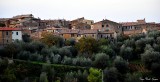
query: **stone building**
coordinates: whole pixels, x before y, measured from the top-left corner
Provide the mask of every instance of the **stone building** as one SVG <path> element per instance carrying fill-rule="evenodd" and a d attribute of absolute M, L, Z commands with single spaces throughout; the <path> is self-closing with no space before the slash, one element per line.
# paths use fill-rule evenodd
<path fill-rule="evenodd" d="M 131 35 L 136 34 L 147 33 L 147 31 L 158 30 L 160 30 L 160 26 L 154 22 L 146 22 L 145 19 L 141 19 L 143 20 L 138 20 L 135 22 L 125 22 L 121 23 L 122 25 L 123 34 L 126 35 Z"/>
<path fill-rule="evenodd" d="M 26 14 L 24 15 L 20 15 L 14 16 L 11 18 L 10 18 L 6 21 L 7 23 L 6 22 L 7 25 L 6 26 L 14 28 L 18 28 L 16 27 L 24 29 L 34 28 L 39 26 L 40 19 L 39 18 L 35 18 L 32 14 Z"/>
<path fill-rule="evenodd" d="M 97 39 L 105 38 L 106 39 L 116 39 L 117 37 L 117 35 L 118 33 L 114 31 L 108 31 L 104 32 L 100 31 L 97 29 L 84 29 L 86 30 L 77 29 L 73 30 L 75 29 L 59 29 L 58 32 L 50 31 L 47 32 L 51 32 L 55 35 L 58 35 L 62 37 L 66 40 L 67 39 L 73 38 L 77 40 L 83 37 L 91 37 Z"/>
<path fill-rule="evenodd" d="M 75 40 L 78 36 L 79 38 L 79 30 L 66 29 L 64 29 L 60 31 L 59 34 L 61 36 L 65 39 L 75 38 Z"/>
<path fill-rule="evenodd" d="M 5 45 L 10 43 L 16 40 L 22 40 L 22 32 L 20 28 L 13 28 L 5 27 L 1 27 L 0 30 L 0 45 Z"/>
<path fill-rule="evenodd" d="M 95 22 L 92 20 L 85 19 L 84 17 L 80 18 L 79 18 L 71 21 L 71 25 L 72 29 L 90 29 L 92 24 Z"/>
<path fill-rule="evenodd" d="M 70 28 L 70 21 L 68 21 L 64 19 L 60 19 L 56 20 L 41 20 L 41 22 L 44 22 L 47 29 L 48 26 L 49 28 L 52 27 L 60 28 L 63 27 Z"/>
<path fill-rule="evenodd" d="M 103 32 L 108 31 L 112 31 L 121 32 L 122 30 L 122 25 L 113 21 L 111 21 L 106 19 L 95 23 L 91 26 L 91 29 L 98 29 L 98 30 Z"/>

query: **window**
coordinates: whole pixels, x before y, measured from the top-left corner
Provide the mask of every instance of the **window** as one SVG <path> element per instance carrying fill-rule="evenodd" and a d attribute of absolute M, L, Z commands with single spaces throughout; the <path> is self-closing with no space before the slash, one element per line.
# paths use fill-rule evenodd
<path fill-rule="evenodd" d="M 101 33 L 101 39 L 103 37 Z"/>
<path fill-rule="evenodd" d="M 13 32 L 12 33 L 13 35 Z"/>
<path fill-rule="evenodd" d="M 106 27 L 110 26 L 108 25 L 107 23 Z"/>
<path fill-rule="evenodd" d="M 94 37 L 94 34 L 92 34 L 92 37 Z"/>
<path fill-rule="evenodd" d="M 120 26 L 117 27 L 120 28 Z"/>
<path fill-rule="evenodd" d="M 8 35 L 8 32 L 6 32 L 6 35 Z"/>
<path fill-rule="evenodd" d="M 74 34 L 71 34 L 71 37 L 74 37 Z"/>
<path fill-rule="evenodd" d="M 101 26 L 104 27 L 104 25 Z"/>
<path fill-rule="evenodd" d="M 127 25 L 126 28 L 127 30 Z"/>
<path fill-rule="evenodd" d="M 16 32 L 16 35 L 18 35 L 18 32 Z"/>
<path fill-rule="evenodd" d="M 8 39 L 7 42 L 8 44 Z"/>

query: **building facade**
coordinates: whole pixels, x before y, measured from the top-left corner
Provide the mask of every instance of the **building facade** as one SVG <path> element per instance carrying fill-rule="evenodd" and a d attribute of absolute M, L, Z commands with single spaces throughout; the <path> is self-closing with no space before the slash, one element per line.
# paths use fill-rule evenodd
<path fill-rule="evenodd" d="M 69 28 L 70 26 L 70 21 L 68 21 L 64 19 L 60 19 L 56 20 L 41 20 L 41 22 L 43 22 L 46 28 L 50 27 L 48 28 L 52 27 L 56 27 L 59 28 L 64 27 Z"/>
<path fill-rule="evenodd" d="M 119 34 L 113 31 L 111 31 L 103 32 L 96 29 L 88 29 L 84 30 L 76 29 L 77 30 L 69 29 L 61 29 L 57 32 L 52 31 L 48 31 L 46 32 L 50 32 L 54 34 L 55 35 L 61 36 L 62 37 L 66 40 L 72 38 L 76 39 L 77 40 L 83 37 L 91 37 L 98 40 L 99 39 L 103 38 L 108 39 L 116 39 L 117 38 L 117 34 Z"/>
<path fill-rule="evenodd" d="M 74 29 L 84 29 L 82 30 L 86 29 L 90 29 L 92 24 L 95 22 L 92 20 L 85 19 L 84 17 L 81 18 L 79 18 L 71 21 L 71 28 Z"/>
<path fill-rule="evenodd" d="M 138 20 L 135 22 L 125 22 L 121 23 L 122 25 L 123 34 L 126 35 L 131 35 L 144 33 L 145 35 L 148 31 L 159 30 L 160 30 L 160 25 L 155 23 L 156 22 L 146 22 L 145 19 L 141 19 L 143 20 Z"/>
<path fill-rule="evenodd" d="M 106 19 L 95 23 L 91 26 L 91 29 L 97 29 L 101 31 L 121 31 L 122 27 L 121 29 L 122 25 L 120 24 Z"/>
<path fill-rule="evenodd" d="M 17 28 L 1 27 L 0 28 L 0 45 L 5 45 L 15 41 L 16 40 L 22 40 L 22 33 L 21 29 Z"/>

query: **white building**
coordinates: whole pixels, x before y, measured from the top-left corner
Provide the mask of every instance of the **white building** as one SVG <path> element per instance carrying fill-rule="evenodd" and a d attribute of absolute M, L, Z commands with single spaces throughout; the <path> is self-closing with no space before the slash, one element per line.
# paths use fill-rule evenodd
<path fill-rule="evenodd" d="M 22 40 L 22 32 L 20 28 L 12 28 L 4 27 L 0 27 L 0 45 L 3 45 L 8 44 L 16 40 Z"/>
<path fill-rule="evenodd" d="M 18 40 L 22 40 L 22 31 L 20 30 L 13 30 L 12 33 L 12 41 Z"/>

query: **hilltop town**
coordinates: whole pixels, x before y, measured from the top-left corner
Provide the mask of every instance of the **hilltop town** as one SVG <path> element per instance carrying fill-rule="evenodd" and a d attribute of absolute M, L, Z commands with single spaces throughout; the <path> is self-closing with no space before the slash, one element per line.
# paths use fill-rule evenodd
<path fill-rule="evenodd" d="M 115 39 L 118 37 L 116 36 L 121 34 L 129 36 L 136 34 L 140 34 L 144 33 L 145 34 L 149 31 L 156 30 L 160 30 L 160 23 L 150 22 L 146 22 L 145 19 L 138 20 L 134 22 L 120 22 L 120 23 L 112 21 L 108 19 L 102 19 L 101 21 L 95 22 L 93 21 L 95 20 L 85 19 L 84 17 L 73 20 L 58 19 L 52 20 L 41 20 L 40 18 L 36 18 L 31 14 L 23 14 L 25 15 L 20 15 L 14 16 L 11 18 L 0 18 L 0 32 L 2 33 L 0 36 L 1 37 L 0 42 L 1 45 L 4 44 L 12 42 L 14 40 L 19 39 L 17 40 L 22 40 L 22 38 L 21 38 L 23 34 L 27 34 L 31 36 L 33 39 L 37 39 L 44 38 L 40 35 L 44 32 L 49 32 L 54 34 L 52 35 L 56 35 L 61 36 L 66 39 L 72 38 L 77 39 L 78 39 L 83 36 L 86 37 L 90 36 L 96 39 L 104 38 L 109 39 Z M 4 30 L 8 32 L 5 34 L 10 34 L 12 30 L 13 31 L 17 32 L 17 37 L 13 32 L 12 37 L 8 37 L 2 36 Z"/>
<path fill-rule="evenodd" d="M 117 22 L 107 19 L 103 19 L 95 23 L 94 20 L 86 19 L 83 17 L 72 20 L 59 19 L 53 20 L 41 20 L 40 18 L 36 18 L 31 14 L 27 14 L 25 15 L 18 15 L 11 18 L 0 18 L 0 82 L 144 82 L 146 81 L 159 82 L 160 78 L 160 23 L 151 22 L 147 22 L 145 19 L 135 20 L 135 22 Z"/>

